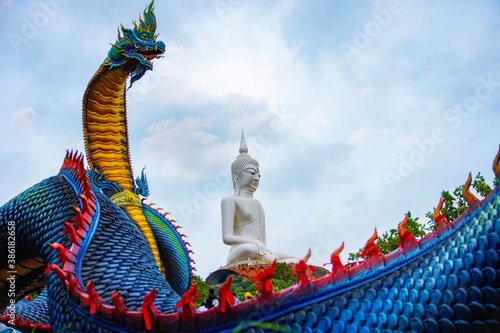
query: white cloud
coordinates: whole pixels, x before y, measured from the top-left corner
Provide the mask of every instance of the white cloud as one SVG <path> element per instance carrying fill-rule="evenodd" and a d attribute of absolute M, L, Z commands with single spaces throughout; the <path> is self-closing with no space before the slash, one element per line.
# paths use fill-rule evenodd
<path fill-rule="evenodd" d="M 219 141 L 218 137 L 205 131 L 211 124 L 215 120 L 215 116 L 205 118 L 199 117 L 200 118 L 187 117 L 179 121 L 172 119 L 168 119 L 157 122 L 151 125 L 147 130 L 148 134 L 141 142 L 141 149 L 146 160 L 155 163 L 161 163 L 163 176 L 167 178 L 179 178 L 189 181 L 194 181 L 207 178 L 210 171 L 219 171 L 225 169 L 226 165 L 223 157 L 225 157 L 229 148 L 227 143 Z"/>
<path fill-rule="evenodd" d="M 12 6 L 13 0 L 1 0 L 0 3 L 0 13 L 3 10 L 2 7 L 11 6 Z"/>
<path fill-rule="evenodd" d="M 22 131 L 30 131 L 36 129 L 36 119 L 38 115 L 33 107 L 27 107 L 20 109 L 16 112 L 12 118 L 11 123 L 14 126 L 18 129 Z"/>
<path fill-rule="evenodd" d="M 369 84 L 361 90 L 360 93 L 361 96 L 365 96 L 373 92 L 374 91 L 374 87 L 370 84 Z"/>
<path fill-rule="evenodd" d="M 252 96 L 265 97 L 275 93 L 275 85 L 273 76 L 274 72 L 272 68 L 268 66 L 257 66 L 240 58 L 232 58 L 223 61 L 212 66 L 205 71 L 200 73 L 196 73 L 193 77 L 193 81 L 200 86 L 200 88 L 209 93 L 217 96 L 221 96 L 233 93 Z"/>

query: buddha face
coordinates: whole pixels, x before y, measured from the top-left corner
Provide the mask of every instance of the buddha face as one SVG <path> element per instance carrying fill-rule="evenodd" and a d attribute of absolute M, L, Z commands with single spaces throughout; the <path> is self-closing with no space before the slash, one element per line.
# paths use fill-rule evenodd
<path fill-rule="evenodd" d="M 258 187 L 260 179 L 260 172 L 259 167 L 254 164 L 246 164 L 243 169 L 240 175 L 239 183 L 239 187 L 240 191 L 242 190 L 246 190 L 251 192 L 255 192 Z"/>

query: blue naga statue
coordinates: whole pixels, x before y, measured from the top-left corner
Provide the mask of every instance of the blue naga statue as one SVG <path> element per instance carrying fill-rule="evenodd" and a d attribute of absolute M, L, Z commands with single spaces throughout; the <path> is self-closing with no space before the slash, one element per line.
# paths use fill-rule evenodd
<path fill-rule="evenodd" d="M 171 219 L 143 202 L 149 193 L 145 174 L 134 181 L 129 154 L 125 98 L 129 76 L 131 85 L 153 67 L 151 61 L 165 53 L 165 44 L 157 40 L 153 1 L 133 29 L 122 27 L 104 62 L 89 83 L 83 98 L 83 124 L 88 171 L 84 169 L 82 155 L 68 151 L 58 175 L 44 180 L 18 195 L 0 208 L 0 286 L 1 332 L 10 332 L 12 327 L 21 332 L 217 332 L 230 331 L 265 332 L 269 331 L 304 332 L 500 332 L 500 195 L 498 186 L 482 201 L 469 192 L 470 178 L 462 189 L 470 208 L 452 223 L 441 215 L 439 205 L 434 215 L 437 229 L 417 241 L 405 228 L 406 219 L 397 228 L 402 241 L 396 250 L 383 257 L 374 242 L 376 234 L 367 243 L 364 253 L 370 258 L 347 270 L 338 257 L 343 245 L 331 255 L 331 274 L 314 281 L 308 280 L 306 258 L 295 267 L 299 283 L 277 293 L 273 291 L 270 278 L 275 267 L 271 265 L 253 279 L 260 293 L 251 300 L 235 305 L 230 294 L 231 278 L 219 290 L 220 306 L 201 313 L 195 312 L 196 285 L 190 286 L 192 263 L 186 243 Z M 500 150 L 493 162 L 494 174 L 500 179 Z M 32 300 L 26 295 L 42 288 L 40 295 Z"/>

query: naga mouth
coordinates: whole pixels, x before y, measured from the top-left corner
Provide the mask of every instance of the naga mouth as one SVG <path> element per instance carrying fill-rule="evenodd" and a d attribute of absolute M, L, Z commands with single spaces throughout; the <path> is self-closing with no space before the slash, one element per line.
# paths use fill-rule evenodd
<path fill-rule="evenodd" d="M 164 53 L 164 49 L 163 49 L 160 47 L 156 46 L 152 47 L 147 47 L 143 48 L 140 47 L 136 49 L 136 53 L 138 53 L 144 55 L 159 55 Z"/>
<path fill-rule="evenodd" d="M 158 58 L 159 57 L 165 52 L 165 48 L 164 44 L 162 42 L 158 43 L 157 42 L 154 46 L 142 45 L 138 45 L 136 44 L 135 48 L 132 52 L 140 55 L 148 59 Z"/>

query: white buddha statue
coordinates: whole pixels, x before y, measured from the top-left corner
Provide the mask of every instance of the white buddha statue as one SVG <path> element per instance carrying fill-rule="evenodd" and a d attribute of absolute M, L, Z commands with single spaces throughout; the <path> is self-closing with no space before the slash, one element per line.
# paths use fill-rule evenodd
<path fill-rule="evenodd" d="M 239 150 L 240 154 L 232 164 L 231 168 L 233 181 L 234 195 L 223 198 L 221 203 L 222 219 L 222 233 L 224 243 L 231 246 L 227 259 L 227 265 L 232 266 L 258 260 L 265 263 L 271 263 L 275 260 L 287 262 L 297 262 L 298 259 L 286 254 L 271 251 L 266 245 L 266 239 L 265 216 L 263 208 L 259 201 L 253 198 L 253 194 L 257 190 L 260 180 L 260 176 L 259 163 L 249 155 L 243 132 L 242 133 L 241 142 Z"/>

